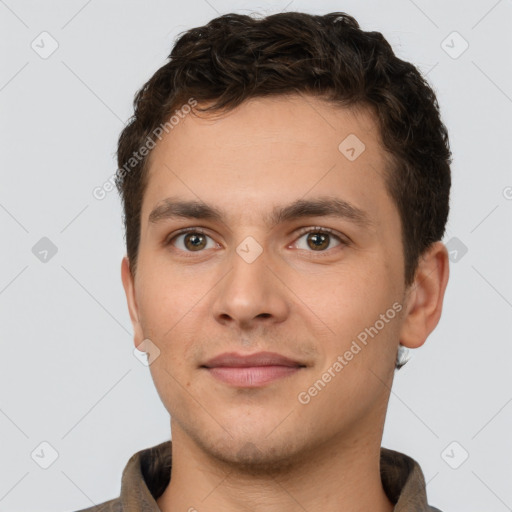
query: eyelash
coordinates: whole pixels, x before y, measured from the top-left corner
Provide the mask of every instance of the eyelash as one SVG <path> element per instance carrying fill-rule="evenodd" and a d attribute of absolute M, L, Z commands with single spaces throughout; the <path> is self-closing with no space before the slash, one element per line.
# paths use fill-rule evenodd
<path fill-rule="evenodd" d="M 345 237 L 340 234 L 338 234 L 333 230 L 329 228 L 315 226 L 311 227 L 302 228 L 299 232 L 296 240 L 300 239 L 303 236 L 310 233 L 315 233 L 326 234 L 337 239 L 340 243 L 340 245 L 333 248 L 322 251 L 307 251 L 320 256 L 337 247 L 347 246 L 350 245 L 350 241 Z M 211 238 L 202 228 L 196 227 L 191 227 L 187 228 L 184 228 L 173 234 L 172 237 L 166 239 L 163 245 L 167 246 L 172 245 L 172 242 L 178 237 L 184 234 L 191 233 L 196 233 Z M 181 251 L 192 255 L 196 252 L 200 253 L 204 251 Z"/>

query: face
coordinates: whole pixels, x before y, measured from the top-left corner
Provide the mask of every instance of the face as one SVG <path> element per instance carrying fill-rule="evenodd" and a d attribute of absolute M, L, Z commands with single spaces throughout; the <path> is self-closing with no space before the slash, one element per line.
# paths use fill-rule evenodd
<path fill-rule="evenodd" d="M 362 435 L 380 435 L 403 321 L 404 269 L 400 216 L 386 189 L 384 175 L 386 160 L 372 113 L 336 107 L 311 96 L 295 96 L 253 99 L 219 118 L 187 116 L 153 149 L 141 214 L 141 234 L 136 277 L 130 275 L 124 260 L 123 277 L 138 346 L 146 338 L 161 351 L 149 367 L 158 392 L 172 419 L 173 437 L 175 429 L 210 455 L 231 463 L 257 461 L 263 463 L 299 457 L 328 443 L 341 445 Z M 239 357 L 216 362 L 212 359 L 227 353 Z M 274 353 L 251 360 L 242 357 L 263 352 Z"/>

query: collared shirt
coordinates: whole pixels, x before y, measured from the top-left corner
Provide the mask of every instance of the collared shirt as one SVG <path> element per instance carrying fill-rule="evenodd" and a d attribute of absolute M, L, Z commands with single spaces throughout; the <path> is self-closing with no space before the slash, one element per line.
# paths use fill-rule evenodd
<path fill-rule="evenodd" d="M 171 451 L 171 441 L 167 441 L 150 448 L 139 451 L 130 458 L 123 472 L 120 496 L 116 498 L 77 512 L 161 512 L 156 501 L 163 493 L 170 481 L 172 460 Z M 416 461 L 404 454 L 381 447 L 380 471 L 383 487 L 390 501 L 395 504 L 394 512 L 442 512 L 437 509 L 428 505 L 427 500 L 424 477 L 421 469 Z"/>

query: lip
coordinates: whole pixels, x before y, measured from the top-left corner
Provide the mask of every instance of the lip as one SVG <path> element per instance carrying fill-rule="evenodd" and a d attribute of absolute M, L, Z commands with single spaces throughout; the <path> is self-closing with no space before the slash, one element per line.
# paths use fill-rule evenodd
<path fill-rule="evenodd" d="M 273 352 L 260 352 L 252 354 L 240 354 L 233 352 L 221 354 L 209 360 L 201 366 L 209 368 L 218 367 L 237 367 L 242 368 L 246 367 L 267 366 L 275 366 L 296 367 L 305 366 L 304 364 Z"/>
<path fill-rule="evenodd" d="M 252 388 L 262 386 L 279 379 L 292 375 L 296 373 L 306 366 L 300 362 L 291 359 L 276 353 L 268 352 L 263 352 L 247 355 L 232 352 L 222 354 L 207 361 L 201 368 L 205 369 L 215 378 L 225 383 L 238 387 Z"/>

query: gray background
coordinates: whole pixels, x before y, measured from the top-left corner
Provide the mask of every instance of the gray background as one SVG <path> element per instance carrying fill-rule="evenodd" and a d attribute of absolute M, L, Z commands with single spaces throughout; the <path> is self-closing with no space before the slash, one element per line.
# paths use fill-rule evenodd
<path fill-rule="evenodd" d="M 451 275 L 440 325 L 396 377 L 382 445 L 413 455 L 424 470 L 430 502 L 444 511 L 512 511 L 512 388 L 510 375 L 512 318 L 512 276 L 511 265 L 512 175 L 510 165 L 512 98 L 511 48 L 512 1 L 492 0 L 465 2 L 415 0 L 344 2 L 190 0 L 179 5 L 163 1 L 0 1 L 0 126 L 1 148 L 0 231 L 2 243 L 0 274 L 1 357 L 0 362 L 0 510 L 72 511 L 118 496 L 122 471 L 131 454 L 169 438 L 169 418 L 155 391 L 149 370 L 133 354 L 132 332 L 120 278 L 120 262 L 124 252 L 120 204 L 115 190 L 99 201 L 91 193 L 115 172 L 116 140 L 131 113 L 134 92 L 163 64 L 178 33 L 228 11 L 272 13 L 287 9 L 319 13 L 344 11 L 356 17 L 363 29 L 382 31 L 400 57 L 416 64 L 436 90 L 454 155 L 451 213 L 445 241 L 451 249 Z M 52 462 L 52 451 L 47 442 L 59 455 L 46 470 L 39 466 Z M 44 55 L 56 40 L 58 47 L 52 55 Z"/>

